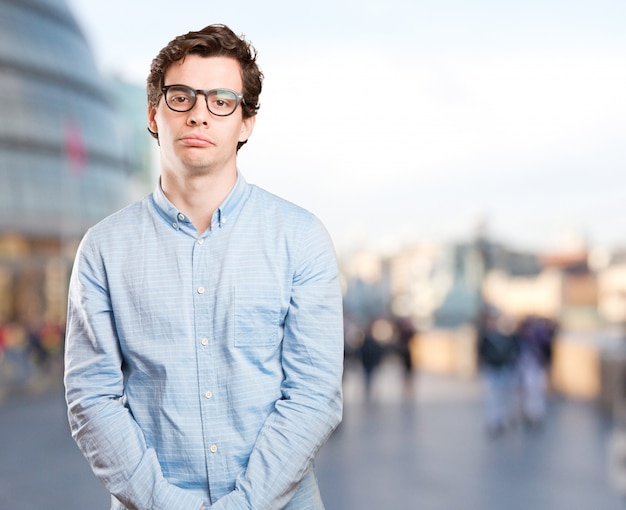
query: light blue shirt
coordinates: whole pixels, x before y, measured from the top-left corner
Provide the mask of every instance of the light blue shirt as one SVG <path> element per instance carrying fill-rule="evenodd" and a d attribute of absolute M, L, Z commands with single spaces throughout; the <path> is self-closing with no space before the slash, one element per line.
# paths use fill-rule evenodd
<path fill-rule="evenodd" d="M 324 509 L 313 469 L 313 458 L 342 418 L 341 380 L 343 363 L 342 302 L 336 259 L 329 236 L 319 220 L 306 211 L 248 183 L 239 175 L 235 187 L 213 216 L 211 228 L 199 236 L 189 219 L 169 202 L 158 185 L 154 193 L 102 221 L 87 232 L 79 247 L 70 283 L 65 362 L 65 384 L 71 433 L 97 476 L 112 494 L 112 508 L 198 510 L 205 501 L 215 509 Z"/>

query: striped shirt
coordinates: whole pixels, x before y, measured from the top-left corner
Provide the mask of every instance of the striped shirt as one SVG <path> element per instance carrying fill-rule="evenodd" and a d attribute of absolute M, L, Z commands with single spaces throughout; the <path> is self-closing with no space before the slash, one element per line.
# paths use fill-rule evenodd
<path fill-rule="evenodd" d="M 235 187 L 213 216 L 211 228 L 200 236 L 183 211 L 176 210 L 158 186 L 152 194 L 101 221 L 86 233 L 78 250 L 70 282 L 65 361 L 66 398 L 72 434 L 95 473 L 112 495 L 112 508 L 199 510 L 203 502 L 216 509 L 323 509 L 313 469 L 313 458 L 342 418 L 341 380 L 343 360 L 342 304 L 336 257 L 327 232 L 314 215 L 245 181 L 239 173 Z"/>

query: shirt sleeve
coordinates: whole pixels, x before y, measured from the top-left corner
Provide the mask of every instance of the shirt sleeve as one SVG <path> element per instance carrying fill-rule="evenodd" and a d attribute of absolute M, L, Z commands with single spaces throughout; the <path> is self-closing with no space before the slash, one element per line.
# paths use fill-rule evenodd
<path fill-rule="evenodd" d="M 65 384 L 68 415 L 72 436 L 91 466 L 94 473 L 112 495 L 130 509 L 199 509 L 202 505 L 201 498 L 169 483 L 164 478 L 155 451 L 147 447 L 142 433 L 129 410 L 124 404 L 124 381 L 122 369 L 122 357 L 116 331 L 105 267 L 99 250 L 88 232 L 79 247 L 70 282 L 65 353 Z"/>
<path fill-rule="evenodd" d="M 264 424 L 249 458 L 247 469 L 237 478 L 235 490 L 213 504 L 212 509 L 220 510 L 235 509 L 253 509 L 257 510 L 283 508 L 295 494 L 299 483 L 310 470 L 315 456 L 342 418 L 343 329 L 342 297 L 334 248 L 325 229 L 317 219 L 313 218 L 309 230 L 303 233 L 298 251 L 297 264 L 293 279 L 289 310 L 285 318 L 282 357 L 284 376 L 281 398 Z"/>

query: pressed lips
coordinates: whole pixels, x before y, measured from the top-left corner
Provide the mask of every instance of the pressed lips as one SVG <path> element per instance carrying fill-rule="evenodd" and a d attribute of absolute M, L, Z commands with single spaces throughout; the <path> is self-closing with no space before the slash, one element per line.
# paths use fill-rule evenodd
<path fill-rule="evenodd" d="M 180 138 L 180 141 L 185 145 L 193 147 L 206 147 L 214 144 L 209 139 L 196 135 L 187 135 Z"/>

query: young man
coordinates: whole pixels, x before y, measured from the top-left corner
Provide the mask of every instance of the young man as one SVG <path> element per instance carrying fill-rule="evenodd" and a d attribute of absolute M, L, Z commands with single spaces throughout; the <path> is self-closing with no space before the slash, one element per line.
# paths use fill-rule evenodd
<path fill-rule="evenodd" d="M 86 233 L 78 252 L 70 284 L 65 374 L 66 396 L 72 434 L 99 479 L 112 494 L 112 509 L 323 509 L 312 461 L 342 417 L 341 377 L 343 360 L 342 307 L 336 260 L 327 232 L 313 215 L 246 182 L 237 168 L 236 153 L 252 133 L 262 81 L 252 46 L 223 25 L 213 25 L 174 39 L 154 59 L 148 81 L 148 128 L 158 140 L 161 157 L 161 180 L 151 195 L 100 222 Z"/>

